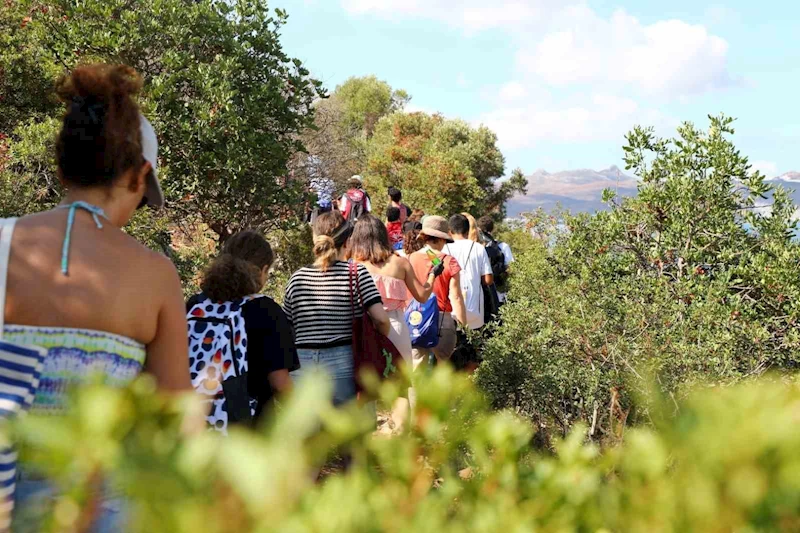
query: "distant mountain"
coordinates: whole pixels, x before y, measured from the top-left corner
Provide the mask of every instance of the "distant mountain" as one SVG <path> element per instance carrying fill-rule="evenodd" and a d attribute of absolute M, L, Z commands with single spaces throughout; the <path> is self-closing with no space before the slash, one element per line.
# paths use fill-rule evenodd
<path fill-rule="evenodd" d="M 769 180 L 774 185 L 781 186 L 789 191 L 795 205 L 800 207 L 800 172 L 794 171 L 790 171 Z M 798 215 L 800 215 L 800 210 L 798 210 Z"/>
<path fill-rule="evenodd" d="M 591 212 L 607 209 L 607 205 L 601 201 L 602 191 L 607 188 L 616 190 L 620 196 L 631 196 L 636 194 L 638 182 L 636 178 L 626 175 L 616 165 L 599 171 L 588 169 L 571 170 L 551 173 L 541 169 L 528 176 L 527 195 L 517 195 L 507 203 L 508 216 L 514 217 L 526 212 L 530 212 L 540 207 L 549 210 L 558 205 L 573 212 Z"/>
<path fill-rule="evenodd" d="M 508 216 L 514 217 L 541 207 L 550 211 L 558 204 L 573 212 L 593 212 L 608 209 L 607 205 L 601 201 L 602 191 L 607 188 L 616 190 L 619 196 L 635 196 L 637 192 L 638 180 L 623 173 L 616 165 L 599 171 L 587 169 L 570 170 L 552 173 L 540 169 L 528 176 L 528 190 L 526 195 L 518 195 L 508 201 L 507 208 Z M 779 185 L 790 191 L 795 204 L 800 206 L 800 172 L 790 171 L 769 180 L 774 185 Z M 766 206 L 771 202 L 765 200 Z"/>
<path fill-rule="evenodd" d="M 795 184 L 800 183 L 800 172 L 794 171 L 790 171 L 770 180 L 773 181 L 795 183 Z"/>

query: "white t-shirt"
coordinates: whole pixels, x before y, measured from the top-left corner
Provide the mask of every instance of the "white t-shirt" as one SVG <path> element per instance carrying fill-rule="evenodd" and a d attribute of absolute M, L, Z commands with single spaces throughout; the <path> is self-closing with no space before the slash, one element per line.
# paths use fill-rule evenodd
<path fill-rule="evenodd" d="M 467 314 L 467 326 L 474 330 L 484 326 L 484 304 L 481 278 L 485 275 L 489 275 L 493 273 L 488 255 L 483 245 L 469 240 L 458 240 L 445 246 L 443 251 L 455 258 L 462 269 L 460 278 L 462 291 L 465 299 Z"/>
<path fill-rule="evenodd" d="M 515 261 L 511 250 L 508 244 L 499 241 L 498 246 L 504 255 L 505 263 L 506 268 Z M 502 293 L 498 291 L 498 298 L 501 303 L 505 303 L 507 297 L 507 293 Z"/>
<path fill-rule="evenodd" d="M 504 256 L 505 262 L 506 267 L 515 261 L 509 245 L 504 242 L 499 242 L 498 245 Z"/>

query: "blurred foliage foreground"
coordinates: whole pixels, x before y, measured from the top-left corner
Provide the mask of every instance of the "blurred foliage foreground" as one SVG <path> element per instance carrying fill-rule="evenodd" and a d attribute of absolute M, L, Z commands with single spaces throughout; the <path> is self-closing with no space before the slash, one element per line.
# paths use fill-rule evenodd
<path fill-rule="evenodd" d="M 391 438 L 373 436 L 374 421 L 356 407 L 336 411 L 327 403 L 331 388 L 324 379 L 308 380 L 265 426 L 255 431 L 234 431 L 227 440 L 205 432 L 189 436 L 180 430 L 189 403 L 169 402 L 155 394 L 152 382 L 144 378 L 127 390 L 88 388 L 78 392 L 71 414 L 54 419 L 24 418 L 13 428 L 25 461 L 57 480 L 68 492 L 48 510 L 48 531 L 73 531 L 86 501 L 88 480 L 99 471 L 128 495 L 132 506 L 132 531 L 316 531 L 516 531 L 797 531 L 800 527 L 800 430 L 800 387 L 766 380 L 728 388 L 707 389 L 687 397 L 676 414 L 668 401 L 651 427 L 631 429 L 620 446 L 602 450 L 586 440 L 586 428 L 578 426 L 547 455 L 534 451 L 532 424 L 508 412 L 488 409 L 467 378 L 439 369 L 418 379 L 414 422 L 406 433 Z M 315 474 L 336 448 L 349 450 L 354 458 L 352 468 L 315 483 Z M 400 385 L 386 384 L 381 391 L 382 401 L 390 402 Z"/>

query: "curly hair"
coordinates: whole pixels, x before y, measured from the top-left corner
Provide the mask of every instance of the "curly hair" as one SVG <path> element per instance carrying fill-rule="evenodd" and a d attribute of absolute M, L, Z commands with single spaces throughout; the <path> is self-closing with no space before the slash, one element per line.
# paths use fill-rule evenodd
<path fill-rule="evenodd" d="M 93 64 L 78 67 L 70 74 L 61 78 L 56 87 L 57 94 L 67 107 L 56 143 L 56 160 L 64 180 L 79 187 L 90 187 L 100 185 L 109 185 L 131 168 L 137 168 L 144 164 L 141 141 L 139 108 L 134 98 L 143 85 L 141 79 L 133 68 L 123 65 Z"/>
<path fill-rule="evenodd" d="M 262 274 L 263 269 L 272 265 L 274 261 L 274 254 L 270 245 L 260 233 L 251 230 L 247 230 L 238 233 L 228 239 L 223 247 L 221 254 L 215 259 L 205 272 L 200 286 L 203 293 L 215 302 L 229 302 L 250 295 L 258 293 L 263 287 Z"/>

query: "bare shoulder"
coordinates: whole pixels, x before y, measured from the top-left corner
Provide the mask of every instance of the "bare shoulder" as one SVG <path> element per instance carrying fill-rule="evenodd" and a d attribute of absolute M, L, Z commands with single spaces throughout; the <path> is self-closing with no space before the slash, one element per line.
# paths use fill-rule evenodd
<path fill-rule="evenodd" d="M 156 286 L 160 289 L 170 290 L 180 286 L 180 279 L 176 268 L 172 261 L 164 254 L 153 250 L 147 247 L 129 235 L 125 234 L 123 236 L 127 250 L 131 257 L 136 257 L 136 264 L 141 264 L 144 272 L 146 272 L 152 286 Z"/>
<path fill-rule="evenodd" d="M 153 270 L 158 276 L 162 286 L 171 288 L 176 286 L 180 286 L 180 278 L 177 269 L 174 264 L 167 256 L 144 247 L 147 260 L 152 266 Z"/>
<path fill-rule="evenodd" d="M 390 258 L 390 262 L 391 264 L 401 268 L 405 268 L 410 265 L 409 259 L 401 256 L 394 254 Z"/>

